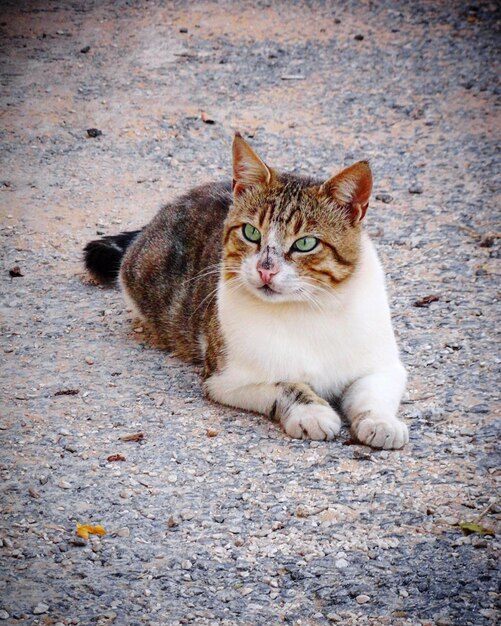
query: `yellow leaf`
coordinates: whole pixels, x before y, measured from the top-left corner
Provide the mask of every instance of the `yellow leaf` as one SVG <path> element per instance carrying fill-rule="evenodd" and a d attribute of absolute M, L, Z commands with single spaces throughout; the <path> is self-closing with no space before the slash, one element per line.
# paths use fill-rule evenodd
<path fill-rule="evenodd" d="M 77 528 L 76 532 L 78 536 L 84 539 L 88 539 L 90 534 L 95 534 L 101 536 L 105 535 L 106 533 L 105 529 L 100 525 L 93 526 L 84 524 L 79 524 L 77 521 Z"/>
<path fill-rule="evenodd" d="M 477 533 L 485 535 L 490 535 L 495 536 L 495 532 L 493 530 L 472 522 L 460 521 L 459 525 L 464 534 L 468 535 L 473 533 Z"/>

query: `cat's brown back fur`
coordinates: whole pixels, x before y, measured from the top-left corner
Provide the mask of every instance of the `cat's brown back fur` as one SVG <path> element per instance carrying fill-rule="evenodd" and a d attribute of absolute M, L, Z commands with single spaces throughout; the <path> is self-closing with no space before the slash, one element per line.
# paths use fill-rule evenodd
<path fill-rule="evenodd" d="M 121 265 L 121 282 L 142 316 L 163 346 L 189 361 L 201 362 L 200 334 L 208 326 L 216 295 L 222 249 L 222 238 L 223 226 L 231 200 L 231 185 L 227 183 L 213 183 L 198 187 L 175 201 L 165 206 L 141 232 L 127 250 Z"/>

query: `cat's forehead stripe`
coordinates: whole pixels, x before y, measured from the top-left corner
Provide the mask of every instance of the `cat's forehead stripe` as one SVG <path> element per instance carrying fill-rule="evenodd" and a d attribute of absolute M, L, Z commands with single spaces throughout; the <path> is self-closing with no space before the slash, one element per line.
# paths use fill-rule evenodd
<path fill-rule="evenodd" d="M 264 204 L 264 205 L 261 209 L 258 219 L 259 224 L 261 227 L 266 224 L 270 220 L 270 216 L 273 210 L 273 204 L 272 202 L 268 202 Z"/>
<path fill-rule="evenodd" d="M 299 185 L 288 183 L 290 184 L 285 184 L 275 203 L 275 208 L 274 221 L 285 223 L 289 222 L 294 212 L 301 209 L 300 197 L 303 191 L 303 190 Z"/>

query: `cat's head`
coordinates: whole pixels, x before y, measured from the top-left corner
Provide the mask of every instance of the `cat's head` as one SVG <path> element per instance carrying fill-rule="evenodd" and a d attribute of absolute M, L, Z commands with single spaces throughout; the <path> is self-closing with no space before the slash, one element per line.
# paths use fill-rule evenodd
<path fill-rule="evenodd" d="M 370 167 L 366 161 L 357 162 L 323 183 L 309 179 L 279 174 L 265 164 L 237 132 L 233 145 L 233 202 L 225 222 L 223 264 L 223 279 L 236 288 L 242 287 L 259 299 L 269 303 L 299 301 L 318 303 L 323 295 L 329 295 L 354 272 L 360 252 L 361 222 L 365 215 L 372 187 L 372 177 Z"/>

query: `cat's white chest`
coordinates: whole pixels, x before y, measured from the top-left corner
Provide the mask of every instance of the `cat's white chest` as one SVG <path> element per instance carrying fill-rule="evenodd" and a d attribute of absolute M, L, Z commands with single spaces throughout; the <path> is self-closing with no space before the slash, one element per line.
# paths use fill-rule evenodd
<path fill-rule="evenodd" d="M 328 396 L 339 393 L 347 384 L 363 374 L 373 360 L 368 334 L 353 318 L 353 312 L 319 312 L 299 307 L 269 307 L 265 306 L 249 307 L 247 303 L 236 300 L 230 304 L 223 302 L 220 308 L 221 325 L 225 339 L 228 374 L 242 384 L 286 382 L 307 382 L 321 395 Z"/>

